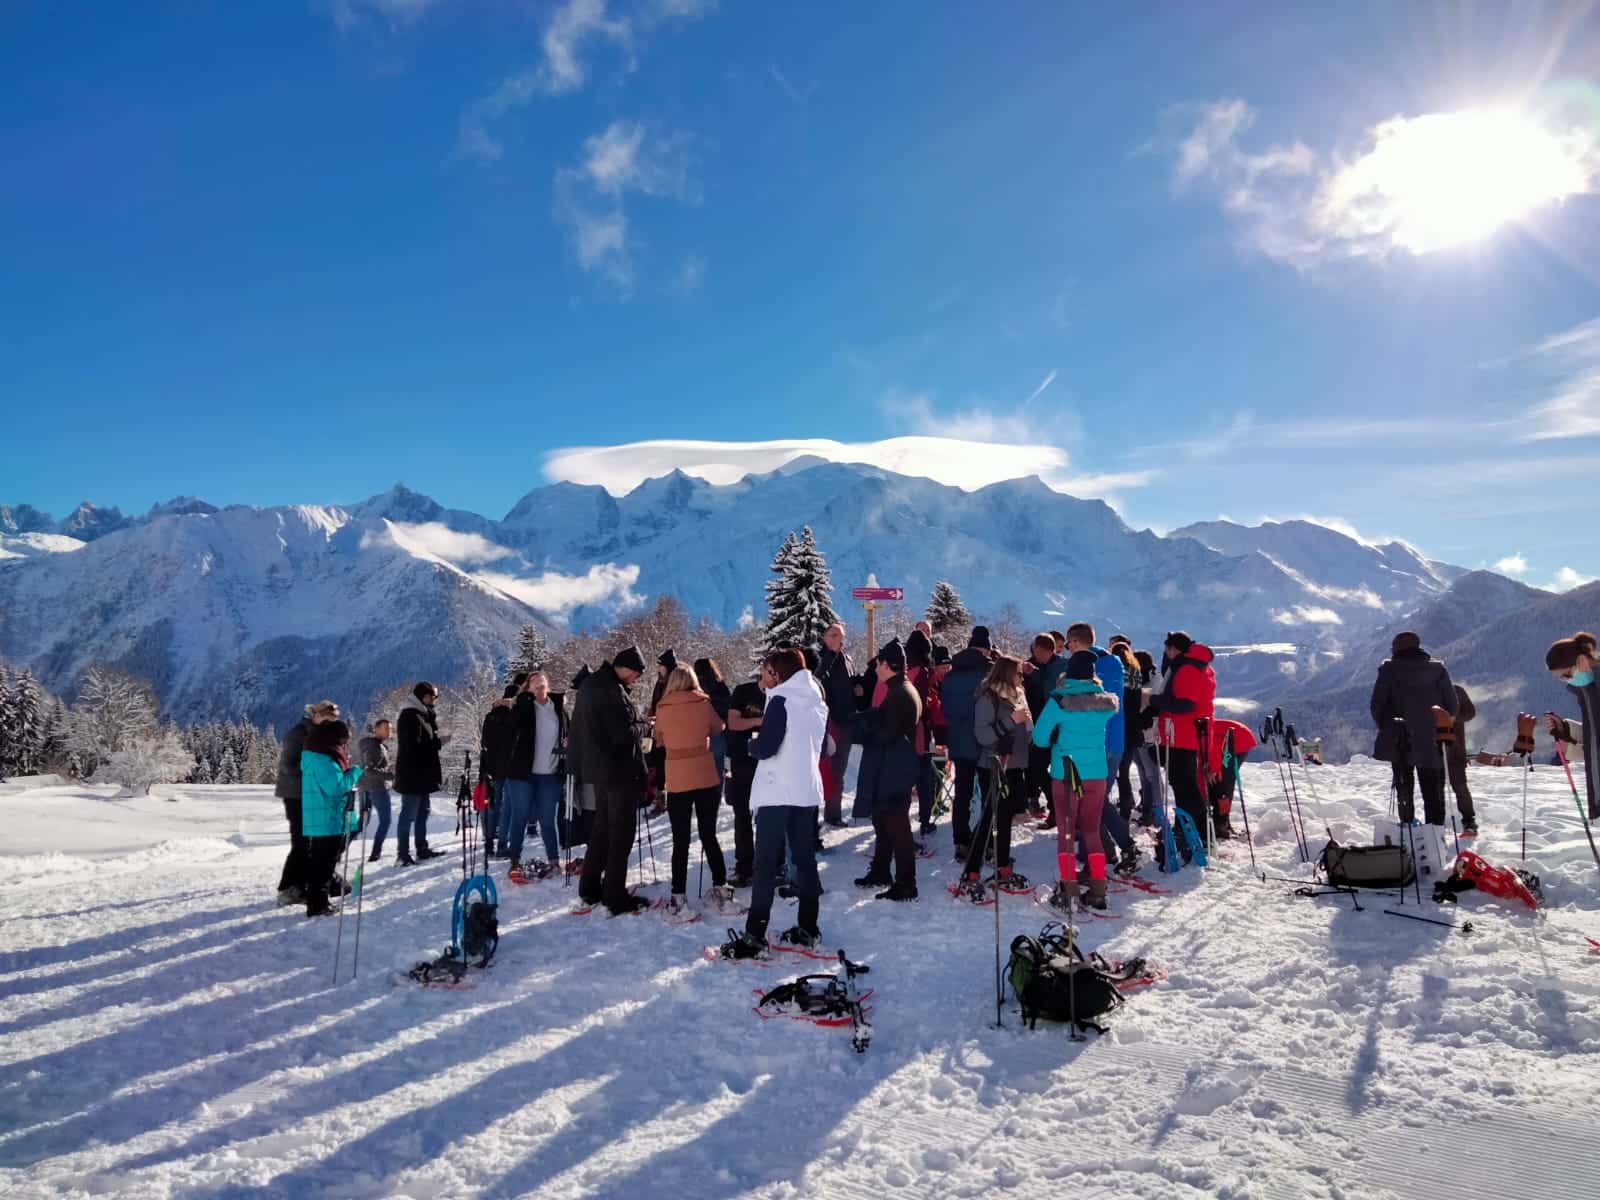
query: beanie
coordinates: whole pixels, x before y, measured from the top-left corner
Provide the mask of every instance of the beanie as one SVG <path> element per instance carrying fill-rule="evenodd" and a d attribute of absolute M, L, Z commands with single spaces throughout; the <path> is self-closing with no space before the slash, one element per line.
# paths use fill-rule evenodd
<path fill-rule="evenodd" d="M 906 657 L 905 650 L 898 638 L 894 638 L 878 652 L 878 661 L 887 664 L 894 673 L 903 673 L 906 668 Z"/>
<path fill-rule="evenodd" d="M 641 653 L 636 646 L 629 646 L 615 656 L 612 662 L 613 668 L 628 669 L 642 674 L 645 669 L 645 663 Z"/>
<path fill-rule="evenodd" d="M 1073 653 L 1068 659 L 1066 677 L 1073 680 L 1092 680 L 1095 676 L 1097 657 L 1092 651 L 1082 650 Z"/>
<path fill-rule="evenodd" d="M 988 627 L 980 625 L 973 628 L 970 636 L 969 647 L 985 650 L 992 650 L 991 637 Z"/>

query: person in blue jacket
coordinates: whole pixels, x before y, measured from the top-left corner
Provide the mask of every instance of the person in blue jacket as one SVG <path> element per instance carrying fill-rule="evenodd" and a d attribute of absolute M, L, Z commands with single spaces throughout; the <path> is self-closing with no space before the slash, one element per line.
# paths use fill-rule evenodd
<path fill-rule="evenodd" d="M 951 669 L 942 682 L 940 695 L 947 729 L 947 745 L 954 768 L 954 795 L 952 807 L 952 825 L 955 856 L 958 861 L 966 861 L 973 835 L 971 824 L 972 803 L 982 749 L 975 731 L 975 717 L 979 692 L 992 666 L 993 655 L 989 630 L 982 625 L 972 630 L 969 646 L 954 656 Z"/>
<path fill-rule="evenodd" d="M 1094 628 L 1085 621 L 1070 626 L 1066 633 L 1066 648 L 1069 654 L 1087 650 L 1096 657 L 1095 674 L 1106 691 L 1122 700 L 1125 690 L 1125 669 L 1123 659 L 1098 645 Z M 1106 839 L 1116 846 L 1119 854 L 1116 869 L 1119 874 L 1132 874 L 1137 870 L 1139 854 L 1126 820 L 1116 805 L 1107 803 L 1102 811 L 1102 829 Z M 1108 784 L 1118 778 L 1125 747 L 1125 717 L 1120 709 L 1113 714 L 1106 727 L 1105 744 Z M 1083 832 L 1080 828 L 1079 837 L 1082 842 Z"/>
<path fill-rule="evenodd" d="M 1068 658 L 1066 675 L 1040 713 L 1033 732 L 1033 745 L 1049 750 L 1051 785 L 1058 817 L 1057 840 L 1061 880 L 1055 897 L 1059 906 L 1077 902 L 1078 888 L 1073 836 L 1081 828 L 1086 846 L 1090 880 L 1087 905 L 1101 910 L 1106 906 L 1106 864 L 1101 837 L 1101 821 L 1107 787 L 1105 745 L 1105 724 L 1118 712 L 1120 697 L 1105 690 L 1095 676 L 1096 656 L 1090 651 L 1079 651 Z M 1082 790 L 1074 790 L 1068 761 L 1075 767 Z"/>
<path fill-rule="evenodd" d="M 322 916 L 334 911 L 328 900 L 335 869 L 349 836 L 358 827 L 359 817 L 351 795 L 363 772 L 349 763 L 350 728 L 340 720 L 309 726 L 300 758 L 302 789 L 302 829 L 307 842 L 307 883 L 305 894 L 308 917 Z"/>

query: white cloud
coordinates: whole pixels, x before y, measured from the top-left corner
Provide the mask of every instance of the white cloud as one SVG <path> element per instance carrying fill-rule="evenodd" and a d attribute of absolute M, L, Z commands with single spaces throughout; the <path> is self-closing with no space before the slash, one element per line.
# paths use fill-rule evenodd
<path fill-rule="evenodd" d="M 1342 625 L 1342 618 L 1332 609 L 1318 607 L 1295 605 L 1289 609 L 1274 611 L 1271 615 L 1274 622 L 1281 625 L 1290 626 L 1309 624 Z"/>
<path fill-rule="evenodd" d="M 636 64 L 635 54 L 641 37 L 666 20 L 691 21 L 704 16 L 715 7 L 711 0 L 657 0 L 628 16 L 610 14 L 606 0 L 567 0 L 554 9 L 541 34 L 541 55 L 537 62 L 507 78 L 469 108 L 461 119 L 457 149 L 464 155 L 489 164 L 503 157 L 503 147 L 489 131 L 489 123 L 542 97 L 554 97 L 579 91 L 589 79 L 591 53 L 600 46 L 612 46 L 622 53 L 629 70 Z M 404 3 L 408 0 L 383 0 L 390 3 Z"/>
<path fill-rule="evenodd" d="M 1570 566 L 1564 566 L 1559 568 L 1548 586 L 1548 590 L 1559 592 L 1566 592 L 1594 582 L 1596 577 L 1582 574 Z"/>
<path fill-rule="evenodd" d="M 601 275 L 624 291 L 632 287 L 636 271 L 637 240 L 631 236 L 625 202 L 628 192 L 691 203 L 698 202 L 699 193 L 691 173 L 690 151 L 694 141 L 689 135 L 670 131 L 653 131 L 636 122 L 618 121 L 585 140 L 579 165 L 559 169 L 555 175 L 553 208 L 556 221 L 566 229 L 574 255 L 583 270 Z M 680 271 L 680 285 L 686 280 Z"/>
<path fill-rule="evenodd" d="M 1260 702 L 1251 700 L 1243 699 L 1224 698 L 1219 696 L 1214 699 L 1213 706 L 1216 711 L 1231 717 L 1246 717 L 1258 711 L 1262 706 Z"/>
<path fill-rule="evenodd" d="M 642 599 L 632 590 L 639 577 L 639 566 L 632 564 L 622 565 L 606 563 L 593 565 L 584 575 L 570 576 L 551 571 L 527 578 L 499 573 L 479 572 L 473 578 L 523 602 L 542 613 L 563 616 L 578 606 L 613 605 L 620 608 L 635 607 Z"/>
<path fill-rule="evenodd" d="M 1492 569 L 1502 574 L 1518 577 L 1525 575 L 1529 569 L 1529 564 L 1522 554 L 1518 552 L 1499 559 L 1493 565 Z"/>
<path fill-rule="evenodd" d="M 614 495 L 624 495 L 643 482 L 678 469 L 718 485 L 734 483 L 748 474 L 772 472 L 803 458 L 865 464 L 896 473 L 927 478 L 970 491 L 1005 480 L 1037 475 L 1058 490 L 1068 490 L 1060 484 L 1072 481 L 1065 450 L 1025 443 L 988 443 L 915 435 L 866 443 L 844 443 L 827 439 L 792 439 L 748 443 L 671 440 L 602 447 L 578 447 L 552 452 L 545 461 L 545 475 L 549 480 L 601 485 Z M 1126 477 L 1104 477 L 1128 487 L 1148 480 L 1146 473 L 1131 473 Z M 1096 476 L 1081 476 L 1081 481 L 1096 482 Z"/>
<path fill-rule="evenodd" d="M 394 544 L 417 556 L 460 567 L 497 561 L 512 556 L 514 551 L 496 544 L 477 534 L 457 531 L 441 523 L 434 522 L 411 524 L 385 521 Z M 372 538 L 370 534 L 363 537 L 363 549 L 371 544 Z"/>
<path fill-rule="evenodd" d="M 1534 211 L 1592 190 L 1600 176 L 1600 148 L 1583 124 L 1543 121 L 1500 109 L 1396 117 L 1369 128 L 1355 153 L 1335 149 L 1320 153 L 1297 141 L 1248 152 L 1241 141 L 1256 122 L 1258 112 L 1242 100 L 1229 99 L 1182 111 L 1193 122 L 1173 146 L 1173 186 L 1179 193 L 1201 185 L 1211 187 L 1248 249 L 1297 267 L 1356 257 L 1382 258 L 1398 250 L 1420 255 L 1473 241 Z"/>
<path fill-rule="evenodd" d="M 1546 400 L 1532 410 L 1529 421 L 1523 424 L 1522 440 L 1534 441 L 1561 438 L 1600 436 L 1600 319 L 1594 319 L 1545 340 L 1528 353 L 1555 375 L 1553 389 Z"/>

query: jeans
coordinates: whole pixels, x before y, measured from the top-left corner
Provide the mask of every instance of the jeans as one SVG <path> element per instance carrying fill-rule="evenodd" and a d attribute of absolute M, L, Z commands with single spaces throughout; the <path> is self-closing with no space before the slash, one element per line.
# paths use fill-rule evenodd
<path fill-rule="evenodd" d="M 563 780 L 560 774 L 535 774 L 532 779 L 531 806 L 530 814 L 537 822 L 547 862 L 554 864 L 560 861 L 560 846 L 558 816 L 562 800 Z M 525 819 L 524 830 L 528 827 Z"/>
<path fill-rule="evenodd" d="M 303 892 L 307 890 L 307 849 L 302 824 L 302 802 L 300 798 L 284 798 L 283 804 L 290 831 L 290 847 L 284 862 L 278 887 L 279 892 L 295 887 Z"/>
<path fill-rule="evenodd" d="M 967 875 L 981 875 L 987 851 L 987 841 L 992 824 L 995 841 L 995 861 L 997 869 L 1011 866 L 1010 848 L 1013 819 L 1023 808 L 1026 789 L 1026 772 L 1021 768 L 1005 769 L 1003 786 L 995 777 L 995 768 L 976 768 L 983 799 L 983 806 L 964 868 Z M 992 796 L 990 788 L 998 788 L 1002 794 Z M 990 811 L 998 800 L 998 812 Z"/>
<path fill-rule="evenodd" d="M 910 796 L 901 801 L 881 802 L 874 809 L 872 821 L 876 837 L 873 857 L 869 873 L 880 878 L 888 876 L 891 858 L 893 862 L 895 883 L 910 886 L 915 886 L 915 853 L 909 814 Z"/>
<path fill-rule="evenodd" d="M 1140 776 L 1140 797 L 1139 801 L 1140 815 L 1153 820 L 1162 803 L 1158 756 L 1156 746 L 1142 745 L 1136 749 L 1135 756 Z"/>
<path fill-rule="evenodd" d="M 667 804 L 673 839 L 671 857 L 671 890 L 674 895 L 685 895 L 692 819 L 697 823 L 705 860 L 711 871 L 713 886 L 721 886 L 726 882 L 725 861 L 716 833 L 717 812 L 720 806 L 720 786 L 682 792 L 668 793 Z"/>
<path fill-rule="evenodd" d="M 755 938 L 764 938 L 769 921 L 778 870 L 784 861 L 786 848 L 793 861 L 790 878 L 799 898 L 798 925 L 815 936 L 818 932 L 818 920 L 822 890 L 815 856 L 817 811 L 815 807 L 780 805 L 761 808 L 754 814 L 756 830 L 756 870 L 746 929 Z M 908 846 L 910 837 L 908 812 L 902 809 Z"/>
<path fill-rule="evenodd" d="M 742 881 L 751 879 L 754 868 L 755 841 L 750 805 L 756 763 L 752 759 L 734 760 L 725 787 L 727 799 L 733 814 L 734 836 L 734 876 Z"/>
<path fill-rule="evenodd" d="M 970 845 L 973 839 L 971 824 L 971 813 L 974 784 L 980 774 L 976 760 L 964 759 L 954 759 L 954 795 L 952 807 L 952 822 L 953 840 L 956 845 Z M 987 793 L 987 783 L 983 789 Z"/>
<path fill-rule="evenodd" d="M 828 724 L 828 734 L 834 739 L 835 751 L 830 761 L 830 771 L 827 777 L 827 788 L 825 793 L 824 820 L 835 824 L 843 822 L 842 801 L 845 779 L 850 758 L 851 746 L 847 727 L 838 721 L 830 720 Z"/>
<path fill-rule="evenodd" d="M 629 857 L 636 837 L 640 802 L 643 797 L 643 786 L 596 784 L 596 812 L 579 886 L 580 897 L 592 901 L 602 901 L 614 913 L 622 910 L 628 903 L 627 878 Z"/>
<path fill-rule="evenodd" d="M 506 779 L 498 782 L 492 792 L 495 815 L 494 822 L 494 840 L 501 854 L 507 853 L 511 837 L 510 804 L 507 797 L 508 785 L 513 781 Z M 523 810 L 522 828 L 525 834 L 527 810 L 525 806 Z M 520 851 L 521 841 L 520 837 L 517 842 Z"/>
<path fill-rule="evenodd" d="M 384 839 L 390 827 L 392 807 L 390 794 L 386 787 L 364 794 L 376 815 L 376 823 L 372 841 L 371 856 L 375 858 L 380 856 Z"/>
<path fill-rule="evenodd" d="M 416 852 L 420 855 L 428 850 L 426 834 L 427 821 L 430 814 L 430 797 L 424 794 L 420 795 L 401 795 L 401 809 L 397 825 L 398 854 L 403 858 L 411 854 L 410 838 L 414 827 Z"/>
<path fill-rule="evenodd" d="M 1101 823 L 1103 832 L 1118 849 L 1125 853 L 1134 849 L 1134 845 L 1127 822 L 1116 805 L 1108 803 L 1103 806 Z M 1111 781 L 1117 778 L 1122 760 L 1121 754 L 1107 753 L 1108 771 L 1106 778 L 1107 794 L 1109 800 L 1109 790 Z"/>
<path fill-rule="evenodd" d="M 506 779 L 501 790 L 499 826 L 502 831 L 500 845 L 501 851 L 514 861 L 521 862 L 530 809 L 532 808 L 534 784 L 530 779 Z"/>

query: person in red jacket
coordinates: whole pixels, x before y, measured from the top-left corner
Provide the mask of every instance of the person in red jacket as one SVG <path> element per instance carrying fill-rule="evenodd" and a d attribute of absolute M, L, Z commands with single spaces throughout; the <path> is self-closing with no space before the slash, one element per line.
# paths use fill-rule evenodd
<path fill-rule="evenodd" d="M 1249 729 L 1240 723 L 1225 718 L 1212 721 L 1210 729 L 1209 784 L 1209 799 L 1212 806 L 1215 831 L 1219 840 L 1234 837 L 1230 817 L 1237 776 L 1237 763 L 1243 762 L 1258 743 Z M 1226 745 L 1231 732 L 1234 763 L 1225 762 Z"/>
<path fill-rule="evenodd" d="M 1216 688 L 1212 651 L 1180 631 L 1173 631 L 1165 638 L 1161 680 L 1150 704 L 1155 711 L 1159 745 L 1164 747 L 1167 774 L 1176 805 L 1189 815 L 1203 840 L 1206 835 L 1207 789 L 1202 778 L 1196 721 L 1212 721 Z"/>

